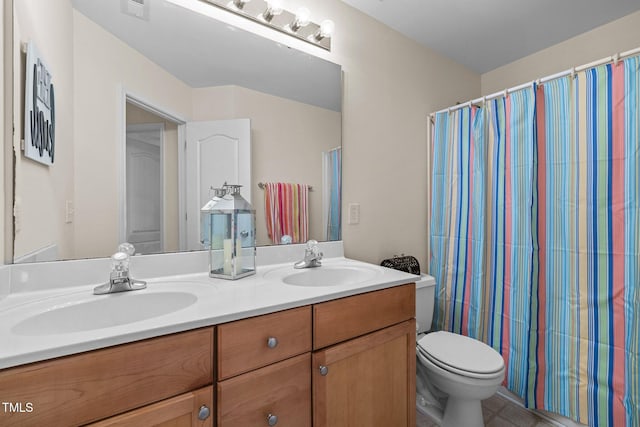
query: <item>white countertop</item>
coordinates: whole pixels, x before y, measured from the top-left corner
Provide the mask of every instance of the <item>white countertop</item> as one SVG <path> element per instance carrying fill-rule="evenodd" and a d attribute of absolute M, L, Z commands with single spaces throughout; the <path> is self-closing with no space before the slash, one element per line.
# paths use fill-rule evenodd
<path fill-rule="evenodd" d="M 226 322 L 390 287 L 416 281 L 418 276 L 342 257 L 324 258 L 322 267 L 352 266 L 376 271 L 374 277 L 356 284 L 332 286 L 297 286 L 284 284 L 281 279 L 285 275 L 301 271 L 293 269 L 292 262 L 258 266 L 256 275 L 233 281 L 209 278 L 206 273 L 187 274 L 149 279 L 147 289 L 123 293 L 97 296 L 92 294 L 95 284 L 78 286 L 12 293 L 0 299 L 0 369 L 129 342 Z M 190 306 L 171 313 L 148 319 L 111 327 L 59 334 L 51 333 L 28 335 L 16 333 L 16 325 L 45 308 L 54 309 L 71 304 L 87 302 L 103 298 L 126 298 L 128 294 L 170 292 L 184 291 L 197 296 L 197 301 Z"/>

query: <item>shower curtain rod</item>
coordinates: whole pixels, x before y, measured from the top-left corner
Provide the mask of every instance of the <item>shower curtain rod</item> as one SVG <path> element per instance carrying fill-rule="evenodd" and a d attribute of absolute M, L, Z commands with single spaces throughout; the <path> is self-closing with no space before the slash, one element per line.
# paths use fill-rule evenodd
<path fill-rule="evenodd" d="M 586 70 L 594 67 L 612 62 L 616 63 L 622 59 L 640 54 L 640 47 L 597 60 L 590 63 L 569 69 L 562 72 L 551 75 L 514 87 L 507 89 L 460 104 L 443 109 L 429 114 L 429 117 L 433 119 L 437 113 L 454 111 L 458 109 L 467 107 L 475 104 L 482 103 L 488 100 L 495 99 L 528 87 L 537 84 L 545 83 L 549 81 L 569 75 L 573 75 L 577 72 Z"/>

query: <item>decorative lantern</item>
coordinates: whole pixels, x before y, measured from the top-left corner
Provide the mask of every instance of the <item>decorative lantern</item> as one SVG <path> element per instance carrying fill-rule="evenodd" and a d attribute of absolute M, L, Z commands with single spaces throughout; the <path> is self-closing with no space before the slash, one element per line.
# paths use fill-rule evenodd
<path fill-rule="evenodd" d="M 202 227 L 204 231 L 208 225 L 209 258 L 209 277 L 235 280 L 255 273 L 255 256 L 256 252 L 255 243 L 255 211 L 250 204 L 240 194 L 240 185 L 225 185 L 226 193 L 217 200 L 211 199 L 201 210 L 203 221 L 207 225 Z M 206 244 L 207 239 L 203 238 L 203 244 Z"/>

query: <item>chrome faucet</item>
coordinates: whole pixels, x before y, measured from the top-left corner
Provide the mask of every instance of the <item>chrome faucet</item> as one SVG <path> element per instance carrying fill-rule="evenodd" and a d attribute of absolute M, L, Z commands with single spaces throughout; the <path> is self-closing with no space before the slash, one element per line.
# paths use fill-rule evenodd
<path fill-rule="evenodd" d="M 294 264 L 294 268 L 299 269 L 306 268 L 317 267 L 321 266 L 321 260 L 323 256 L 323 252 L 319 252 L 318 246 L 318 242 L 315 240 L 309 240 L 306 247 L 305 252 L 304 259 Z"/>
<path fill-rule="evenodd" d="M 129 258 L 135 253 L 135 249 L 133 245 L 129 243 L 124 243 L 118 246 L 118 251 L 111 256 L 112 264 L 112 270 L 110 274 L 109 282 L 98 286 L 94 288 L 93 293 L 97 295 L 137 290 L 146 288 L 146 282 L 131 278 L 129 274 Z"/>

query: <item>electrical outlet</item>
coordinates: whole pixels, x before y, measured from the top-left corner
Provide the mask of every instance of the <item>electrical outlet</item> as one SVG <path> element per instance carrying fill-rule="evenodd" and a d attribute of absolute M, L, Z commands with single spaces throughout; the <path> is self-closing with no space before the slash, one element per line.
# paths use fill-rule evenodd
<path fill-rule="evenodd" d="M 359 224 L 360 220 L 360 204 L 358 203 L 349 203 L 348 206 L 348 224 L 353 225 Z"/>

